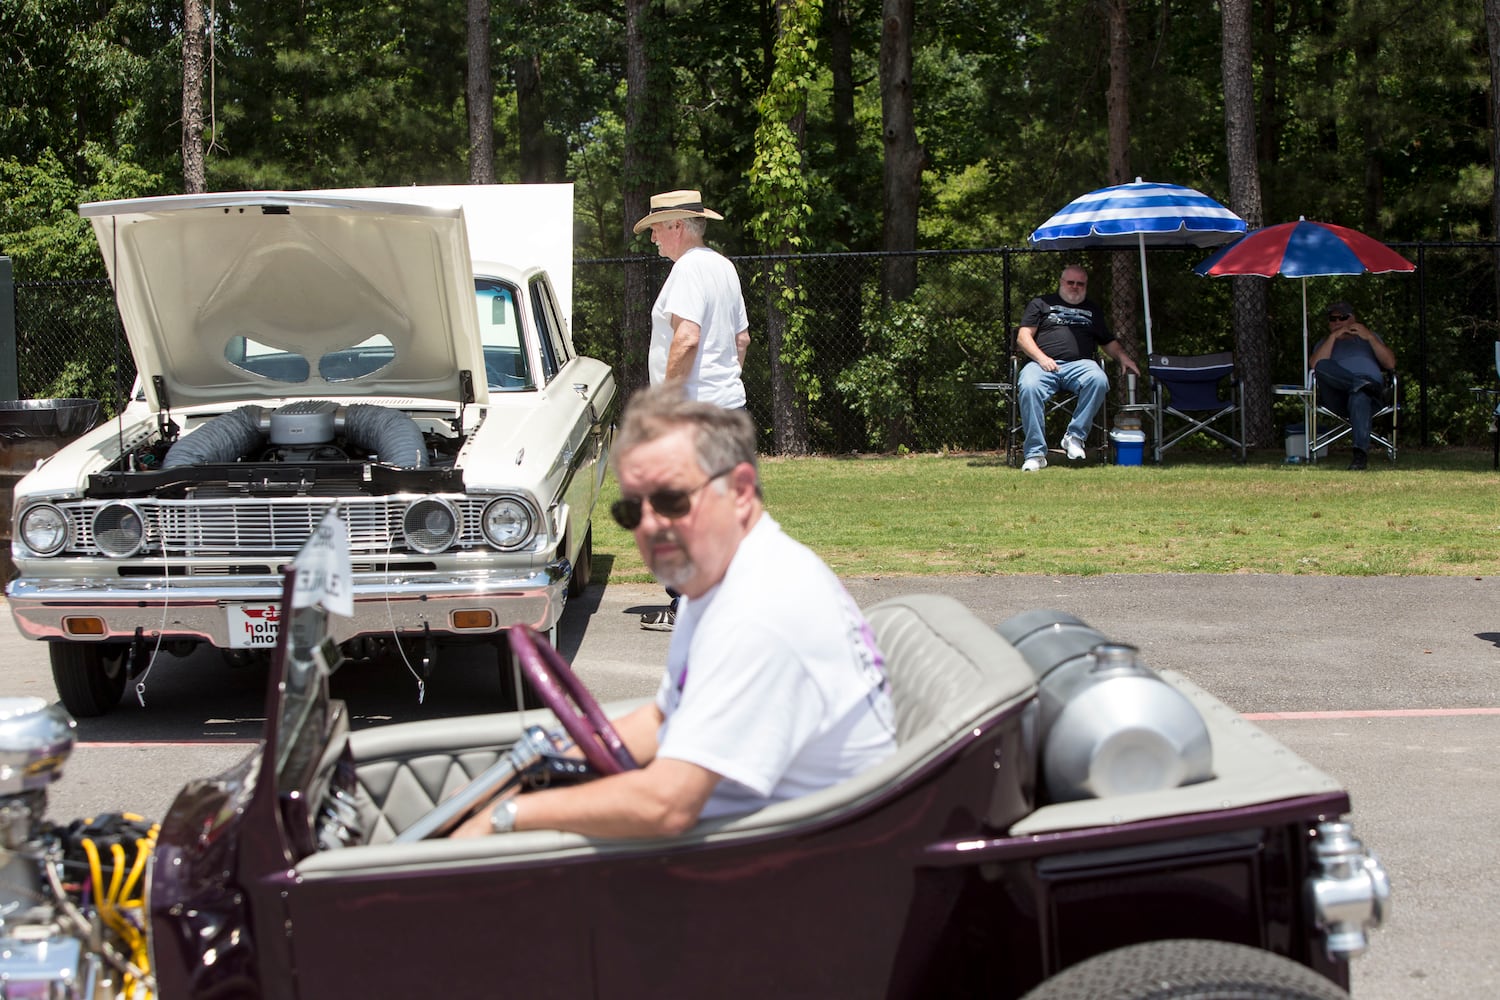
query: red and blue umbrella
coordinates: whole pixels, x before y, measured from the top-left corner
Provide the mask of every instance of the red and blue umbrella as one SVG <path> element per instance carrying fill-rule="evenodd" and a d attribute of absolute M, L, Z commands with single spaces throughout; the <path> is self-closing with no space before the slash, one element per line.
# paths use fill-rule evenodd
<path fill-rule="evenodd" d="M 1033 232 L 1028 240 L 1039 249 L 1056 249 L 1137 246 L 1140 254 L 1147 355 L 1153 352 L 1149 291 L 1145 252 L 1146 247 L 1209 247 L 1221 244 L 1247 231 L 1245 221 L 1223 205 L 1195 189 L 1172 184 L 1145 182 L 1139 178 L 1133 183 L 1102 188 L 1076 198 Z"/>
<path fill-rule="evenodd" d="M 1414 271 L 1416 266 L 1383 243 L 1353 229 L 1337 225 L 1310 221 L 1303 218 L 1296 222 L 1279 224 L 1254 230 L 1216 252 L 1193 269 L 1197 274 L 1214 277 L 1256 275 L 1270 277 L 1278 275 L 1302 279 L 1304 386 L 1307 380 L 1308 326 L 1306 278 L 1311 277 Z"/>

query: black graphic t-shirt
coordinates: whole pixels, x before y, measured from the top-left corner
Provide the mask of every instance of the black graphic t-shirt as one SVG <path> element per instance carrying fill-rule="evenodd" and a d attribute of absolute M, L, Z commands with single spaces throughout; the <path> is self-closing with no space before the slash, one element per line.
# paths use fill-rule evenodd
<path fill-rule="evenodd" d="M 1116 339 L 1104 321 L 1102 311 L 1087 297 L 1077 305 L 1067 304 L 1058 293 L 1036 297 L 1027 305 L 1020 326 L 1035 329 L 1034 339 L 1041 350 L 1059 363 L 1092 358 L 1101 346 Z"/>

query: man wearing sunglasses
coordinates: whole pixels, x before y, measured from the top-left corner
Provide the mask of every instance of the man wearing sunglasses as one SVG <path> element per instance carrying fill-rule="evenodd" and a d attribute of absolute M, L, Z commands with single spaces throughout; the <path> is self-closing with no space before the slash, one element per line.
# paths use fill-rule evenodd
<path fill-rule="evenodd" d="M 1352 306 L 1342 301 L 1331 305 L 1327 312 L 1329 334 L 1314 347 L 1308 360 L 1317 381 L 1319 399 L 1333 411 L 1347 417 L 1350 421 L 1352 452 L 1349 470 L 1366 470 L 1372 418 L 1375 406 L 1385 392 L 1384 372 L 1395 370 L 1396 360 L 1394 353 L 1381 338 L 1358 319 Z"/>
<path fill-rule="evenodd" d="M 612 458 L 622 494 L 611 513 L 630 531 L 653 574 L 683 595 L 656 699 L 613 722 L 641 768 L 578 785 L 518 795 L 496 813 L 486 805 L 456 835 L 477 835 L 513 829 L 557 829 L 595 836 L 654 837 L 683 833 L 701 818 L 740 814 L 833 785 L 886 758 L 895 748 L 895 722 L 883 660 L 869 625 L 832 571 L 812 551 L 785 535 L 763 507 L 757 468 L 754 427 L 747 414 L 687 399 L 671 384 L 637 393 L 626 410 Z"/>

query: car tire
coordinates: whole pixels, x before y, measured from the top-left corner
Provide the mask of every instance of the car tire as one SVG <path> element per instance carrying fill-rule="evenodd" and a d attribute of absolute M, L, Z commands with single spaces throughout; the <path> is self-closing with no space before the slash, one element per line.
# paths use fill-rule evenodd
<path fill-rule="evenodd" d="M 1327 978 L 1283 956 L 1252 947 L 1219 941 L 1182 939 L 1134 945 L 1107 952 L 1065 969 L 1024 995 L 1023 1000 L 1072 1000 L 1086 996 L 1092 1000 L 1342 1000 L 1349 1000 L 1349 994 Z"/>
<path fill-rule="evenodd" d="M 592 528 L 591 523 L 586 529 L 584 541 L 579 551 L 578 558 L 574 563 L 568 586 L 568 595 L 571 600 L 582 597 L 592 580 Z"/>
<path fill-rule="evenodd" d="M 119 703 L 127 684 L 126 646 L 118 644 L 90 644 L 71 642 L 51 642 L 48 646 L 55 687 L 65 708 L 76 717 L 95 717 L 105 715 Z"/>

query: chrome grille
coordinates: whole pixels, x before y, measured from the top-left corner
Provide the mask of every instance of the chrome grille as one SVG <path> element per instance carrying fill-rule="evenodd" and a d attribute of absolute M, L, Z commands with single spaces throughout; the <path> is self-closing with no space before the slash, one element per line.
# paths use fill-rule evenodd
<path fill-rule="evenodd" d="M 276 499 L 227 500 L 134 500 L 146 523 L 147 553 L 191 557 L 211 557 L 217 555 L 292 555 L 300 548 L 329 509 L 334 506 L 332 500 Z M 351 553 L 408 552 L 400 529 L 406 508 L 421 496 L 347 498 L 338 503 L 340 515 L 349 525 Z M 100 555 L 92 533 L 93 513 L 101 504 L 85 502 L 60 505 L 72 524 L 71 539 L 65 551 L 75 555 Z M 486 546 L 480 525 L 483 509 L 494 497 L 449 497 L 461 514 L 462 524 L 454 549 Z"/>

